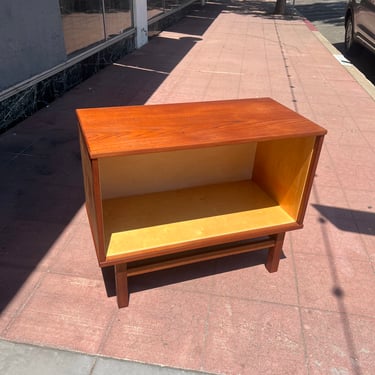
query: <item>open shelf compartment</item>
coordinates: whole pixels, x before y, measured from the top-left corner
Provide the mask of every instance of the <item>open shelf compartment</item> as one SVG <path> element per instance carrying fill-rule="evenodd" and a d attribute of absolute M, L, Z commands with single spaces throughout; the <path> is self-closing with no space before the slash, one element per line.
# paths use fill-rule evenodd
<path fill-rule="evenodd" d="M 127 261 L 141 258 L 156 251 L 162 252 L 162 249 L 183 248 L 186 243 L 200 243 L 204 241 L 211 242 L 215 240 L 219 243 L 229 236 L 247 238 L 252 231 L 283 225 L 291 224 L 296 221 L 289 215 L 253 181 L 239 181 L 164 192 L 152 193 L 144 195 L 110 199 L 103 201 L 106 246 L 107 250 L 106 256 L 108 260 L 120 257 Z"/>
<path fill-rule="evenodd" d="M 99 161 L 99 166 L 104 228 L 105 258 L 108 263 L 118 260 L 130 261 L 152 256 L 185 249 L 187 245 L 191 247 L 227 242 L 227 238 L 239 240 L 248 238 L 254 232 L 269 229 L 271 234 L 278 227 L 296 224 L 301 204 L 301 198 L 306 182 L 314 144 L 313 137 L 265 141 L 215 147 L 209 147 L 106 158 Z"/>

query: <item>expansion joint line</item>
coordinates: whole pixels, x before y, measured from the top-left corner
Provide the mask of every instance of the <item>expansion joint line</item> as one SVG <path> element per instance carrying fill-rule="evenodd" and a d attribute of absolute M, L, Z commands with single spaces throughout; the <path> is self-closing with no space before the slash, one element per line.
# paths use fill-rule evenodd
<path fill-rule="evenodd" d="M 294 86 L 290 72 L 289 67 L 287 60 L 286 53 L 283 43 L 282 43 L 276 20 L 274 20 L 274 26 L 283 60 L 285 72 L 287 76 L 288 80 L 289 87 L 292 99 L 294 110 L 298 113 L 298 108 L 297 101 L 294 89 Z M 311 372 L 309 364 L 310 361 L 308 356 L 306 340 L 304 331 L 302 314 L 300 301 L 299 292 L 297 293 L 298 305 L 298 311 L 301 331 L 304 356 L 305 365 L 307 370 L 307 374 L 310 375 Z M 298 282 L 296 271 L 296 268 L 293 245 L 292 248 L 292 259 L 294 270 L 295 276 L 295 280 L 297 291 L 299 287 Z"/>
<path fill-rule="evenodd" d="M 286 52 L 283 44 L 281 40 L 280 34 L 277 25 L 277 20 L 274 20 L 274 24 L 275 30 L 278 40 L 279 45 L 283 60 L 286 75 L 287 75 L 289 86 L 290 91 L 294 108 L 295 111 L 298 112 L 297 98 L 296 97 L 294 87 L 295 89 L 295 87 L 292 81 L 292 76 L 289 68 L 287 56 L 286 58 Z"/>

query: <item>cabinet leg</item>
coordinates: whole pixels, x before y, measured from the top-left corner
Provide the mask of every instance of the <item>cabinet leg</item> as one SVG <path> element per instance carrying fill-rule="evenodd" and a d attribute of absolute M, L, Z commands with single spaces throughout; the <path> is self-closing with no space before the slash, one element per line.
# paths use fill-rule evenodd
<path fill-rule="evenodd" d="M 115 273 L 116 291 L 118 307 L 120 308 L 123 307 L 127 307 L 129 303 L 128 281 L 127 272 L 127 264 L 126 263 L 122 264 L 115 265 Z"/>
<path fill-rule="evenodd" d="M 282 248 L 285 236 L 285 231 L 284 233 L 280 233 L 275 236 L 276 240 L 276 243 L 274 247 L 270 248 L 268 254 L 266 264 L 266 268 L 270 273 L 275 272 L 278 270 L 279 261 L 281 256 Z"/>

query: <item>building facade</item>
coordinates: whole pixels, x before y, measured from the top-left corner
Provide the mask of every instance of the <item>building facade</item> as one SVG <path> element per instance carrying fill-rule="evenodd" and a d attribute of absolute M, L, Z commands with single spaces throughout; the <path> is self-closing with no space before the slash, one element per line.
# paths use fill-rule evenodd
<path fill-rule="evenodd" d="M 2 37 L 0 41 L 0 132 L 8 128 L 13 124 L 27 117 L 102 68 L 135 49 L 147 43 L 149 37 L 182 17 L 195 2 L 204 5 L 205 1 L 187 0 L 35 0 L 31 2 L 20 0 L 3 0 L 0 15 L 0 29 Z"/>

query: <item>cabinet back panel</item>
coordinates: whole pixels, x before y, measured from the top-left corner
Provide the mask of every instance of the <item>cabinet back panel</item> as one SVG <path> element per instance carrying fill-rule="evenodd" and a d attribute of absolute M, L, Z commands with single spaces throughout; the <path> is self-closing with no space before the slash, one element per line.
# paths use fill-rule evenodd
<path fill-rule="evenodd" d="M 245 143 L 242 144 L 184 150 L 131 155 L 99 159 L 99 165 L 102 195 L 102 199 L 107 199 L 125 196 L 138 195 L 162 191 L 182 189 L 196 186 L 251 179 L 256 147 L 256 143 Z"/>
<path fill-rule="evenodd" d="M 276 200 L 285 211 L 296 220 L 301 206 L 302 197 L 307 178 L 312 156 L 315 139 L 315 137 L 306 137 L 302 138 L 296 138 L 273 141 L 259 142 L 257 148 L 257 152 L 254 164 L 253 176 L 253 180 L 263 188 L 272 198 Z"/>

